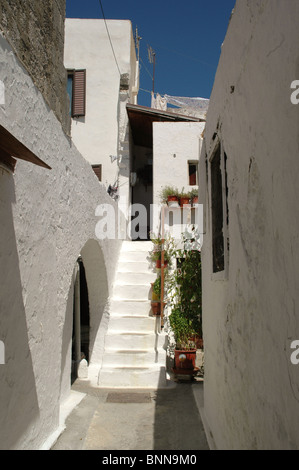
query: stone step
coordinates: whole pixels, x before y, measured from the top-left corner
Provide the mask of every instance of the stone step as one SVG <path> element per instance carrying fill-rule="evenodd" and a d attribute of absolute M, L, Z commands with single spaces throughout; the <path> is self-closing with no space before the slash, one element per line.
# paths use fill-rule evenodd
<path fill-rule="evenodd" d="M 165 345 L 166 339 L 164 334 L 146 333 L 138 333 L 130 332 L 120 333 L 116 331 L 108 330 L 107 334 L 105 338 L 105 351 L 109 352 L 121 350 L 148 350 L 161 348 Z"/>
<path fill-rule="evenodd" d="M 127 285 L 129 284 L 137 286 L 141 285 L 145 285 L 150 286 L 151 283 L 156 279 L 157 275 L 156 273 L 141 273 L 134 271 L 130 272 L 118 272 L 115 279 L 116 284 L 118 285 L 122 284 Z"/>
<path fill-rule="evenodd" d="M 118 264 L 118 272 L 121 273 L 151 273 L 155 275 L 156 275 L 156 272 L 152 267 L 148 260 L 144 260 L 146 261 L 120 261 Z"/>
<path fill-rule="evenodd" d="M 123 263 L 126 262 L 128 263 L 133 262 L 150 263 L 149 257 L 149 253 L 145 251 L 123 251 L 122 253 L 121 251 L 119 258 L 119 262 Z"/>
<path fill-rule="evenodd" d="M 158 364 L 150 367 L 133 367 L 135 368 L 127 367 L 104 367 L 100 370 L 98 386 L 106 388 L 108 387 L 115 388 L 129 388 L 133 389 L 140 388 L 148 388 L 152 389 L 163 388 L 167 386 L 166 377 L 166 369 Z"/>
<path fill-rule="evenodd" d="M 117 300 L 151 300 L 151 287 L 149 284 L 143 285 L 125 285 L 116 283 L 114 286 L 113 299 Z"/>
<path fill-rule="evenodd" d="M 115 314 L 135 316 L 135 315 L 140 316 L 148 316 L 151 312 L 151 300 L 127 301 L 116 299 L 112 299 L 110 306 L 110 313 L 112 317 Z"/>
<path fill-rule="evenodd" d="M 155 389 L 166 386 L 166 351 L 167 335 L 159 330 L 159 320 L 151 315 L 151 284 L 156 278 L 157 274 L 149 261 L 149 252 L 153 247 L 152 242 L 136 241 L 137 242 L 124 241 L 121 250 L 110 307 L 110 316 L 108 330 L 105 339 L 105 350 L 99 375 L 98 386 L 113 388 L 151 388 Z"/>
<path fill-rule="evenodd" d="M 145 316 L 141 316 L 117 315 L 115 314 L 110 316 L 109 325 L 109 331 L 114 331 L 135 333 L 142 332 L 153 332 L 155 328 L 156 320 L 154 317 Z"/>
<path fill-rule="evenodd" d="M 143 252 L 147 252 L 151 251 L 153 247 L 153 243 L 150 241 L 124 241 L 122 244 L 121 251 L 123 252 L 128 251 L 133 252 L 131 251 L 137 252 L 135 251 Z"/>
<path fill-rule="evenodd" d="M 134 350 L 136 351 L 128 350 L 107 352 L 103 360 L 102 366 L 105 367 L 111 366 L 116 367 L 148 367 L 156 364 L 165 365 L 166 359 L 166 352 L 162 347 L 158 350 Z"/>

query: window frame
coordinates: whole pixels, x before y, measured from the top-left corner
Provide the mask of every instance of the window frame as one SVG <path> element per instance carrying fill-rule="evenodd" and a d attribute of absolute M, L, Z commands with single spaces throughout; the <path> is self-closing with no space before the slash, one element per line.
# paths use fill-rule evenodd
<path fill-rule="evenodd" d="M 72 118 L 85 117 L 86 113 L 86 69 L 67 69 L 67 81 L 71 76 L 72 80 L 71 97 L 68 89 L 68 94 L 70 98 L 70 114 Z"/>
<path fill-rule="evenodd" d="M 188 185 L 194 187 L 194 186 L 198 186 L 199 175 L 198 164 L 199 166 L 199 161 L 197 160 L 188 160 Z M 191 178 L 190 172 L 190 168 L 191 166 L 195 166 L 195 183 L 191 183 L 190 176 Z"/>
<path fill-rule="evenodd" d="M 209 162 L 209 181 L 210 205 L 210 222 L 211 244 L 211 271 L 213 280 L 224 280 L 228 279 L 229 259 L 229 222 L 228 199 L 227 172 L 227 153 L 225 152 L 223 143 L 218 134 L 213 143 L 213 147 L 208 160 Z M 214 240 L 213 215 L 214 217 L 213 208 L 213 194 L 212 171 L 212 163 L 218 151 L 219 148 L 220 154 L 221 189 L 222 207 L 222 224 L 223 246 L 223 270 L 214 270 Z"/>

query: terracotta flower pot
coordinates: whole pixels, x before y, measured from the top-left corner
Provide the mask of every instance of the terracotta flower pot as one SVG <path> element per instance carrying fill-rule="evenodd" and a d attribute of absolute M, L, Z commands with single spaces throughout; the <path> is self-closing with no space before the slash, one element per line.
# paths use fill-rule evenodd
<path fill-rule="evenodd" d="M 196 349 L 188 350 L 177 350 L 176 348 L 175 353 L 175 369 L 178 370 L 182 369 L 187 370 L 191 370 L 192 372 L 195 368 L 196 353 Z"/>
<path fill-rule="evenodd" d="M 159 268 L 160 270 L 161 266 L 161 259 L 157 260 L 156 261 L 156 268 Z M 168 263 L 165 259 L 164 262 L 164 267 L 166 267 Z"/>
<path fill-rule="evenodd" d="M 179 207 L 179 201 L 177 196 L 168 196 L 167 201 L 167 205 L 170 207 Z"/>
<path fill-rule="evenodd" d="M 155 316 L 159 316 L 161 313 L 161 306 L 160 301 L 152 301 L 151 303 L 151 307 L 153 315 Z"/>
<path fill-rule="evenodd" d="M 167 197 L 167 202 L 171 202 L 178 201 L 178 197 L 174 195 L 171 195 Z"/>
<path fill-rule="evenodd" d="M 187 197 L 183 197 L 181 198 L 180 199 L 180 206 L 183 207 L 185 205 L 189 205 L 190 203 L 190 199 Z"/>

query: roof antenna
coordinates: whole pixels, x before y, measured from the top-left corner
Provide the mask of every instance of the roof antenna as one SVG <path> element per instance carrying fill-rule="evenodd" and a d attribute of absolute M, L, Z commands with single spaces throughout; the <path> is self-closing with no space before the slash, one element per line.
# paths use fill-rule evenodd
<path fill-rule="evenodd" d="M 139 63 L 140 49 L 140 40 L 143 38 L 141 37 L 140 37 L 138 33 L 138 29 L 136 25 L 135 39 L 137 52 L 137 59 Z"/>
<path fill-rule="evenodd" d="M 153 50 L 151 46 L 148 46 L 148 54 L 149 62 L 153 64 L 153 92 L 154 94 L 155 80 L 155 70 L 156 58 L 156 54 L 154 50 Z"/>

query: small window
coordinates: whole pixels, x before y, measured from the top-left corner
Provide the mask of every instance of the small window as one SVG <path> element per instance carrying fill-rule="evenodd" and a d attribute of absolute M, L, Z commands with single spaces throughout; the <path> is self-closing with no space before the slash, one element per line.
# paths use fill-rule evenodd
<path fill-rule="evenodd" d="M 213 260 L 213 273 L 224 271 L 224 238 L 223 215 L 223 197 L 222 182 L 221 159 L 221 147 L 219 143 L 215 152 L 211 162 L 211 184 L 212 218 L 212 238 Z"/>
<path fill-rule="evenodd" d="M 70 98 L 70 116 L 75 117 L 85 116 L 86 110 L 86 70 L 75 70 L 71 71 L 68 71 L 67 91 Z"/>
<path fill-rule="evenodd" d="M 188 168 L 189 180 L 189 184 L 190 186 L 194 186 L 198 185 L 198 162 L 188 162 Z"/>
<path fill-rule="evenodd" d="M 100 164 L 96 164 L 98 165 L 92 165 L 92 167 L 99 181 L 102 181 L 102 165 Z"/>

